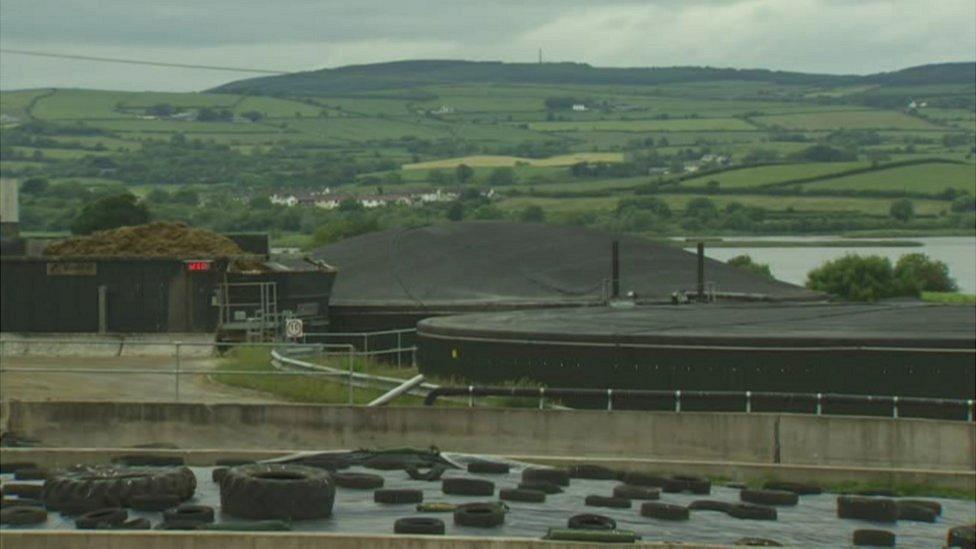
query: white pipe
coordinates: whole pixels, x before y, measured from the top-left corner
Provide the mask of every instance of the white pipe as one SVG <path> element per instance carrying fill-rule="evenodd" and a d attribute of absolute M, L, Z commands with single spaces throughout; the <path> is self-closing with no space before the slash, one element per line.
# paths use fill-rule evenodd
<path fill-rule="evenodd" d="M 383 406 L 404 393 L 418 386 L 424 381 L 424 376 L 421 374 L 418 375 L 408 380 L 372 401 L 367 404 L 368 407 Z"/>

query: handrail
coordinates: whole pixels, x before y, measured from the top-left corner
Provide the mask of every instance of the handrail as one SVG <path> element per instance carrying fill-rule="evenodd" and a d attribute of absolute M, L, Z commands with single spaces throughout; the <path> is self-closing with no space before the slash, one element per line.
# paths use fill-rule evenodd
<path fill-rule="evenodd" d="M 607 410 L 613 410 L 614 403 L 627 399 L 664 400 L 673 400 L 675 411 L 680 413 L 683 401 L 687 407 L 687 400 L 745 399 L 745 412 L 752 412 L 754 401 L 775 400 L 809 404 L 815 407 L 815 414 L 822 415 L 824 404 L 855 404 L 888 405 L 892 406 L 892 417 L 900 417 L 899 409 L 903 407 L 924 406 L 961 412 L 966 410 L 966 420 L 972 422 L 974 417 L 974 400 L 876 395 L 865 395 L 830 393 L 807 393 L 740 391 L 603 389 L 579 388 L 468 386 L 442 386 L 429 391 L 423 403 L 431 407 L 439 397 L 449 396 L 486 397 L 490 396 L 528 398 L 606 398 Z"/>

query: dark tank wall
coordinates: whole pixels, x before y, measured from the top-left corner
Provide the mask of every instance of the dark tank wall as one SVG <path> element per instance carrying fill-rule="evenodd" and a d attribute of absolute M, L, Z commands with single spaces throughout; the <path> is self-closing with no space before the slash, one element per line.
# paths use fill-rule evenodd
<path fill-rule="evenodd" d="M 443 379 L 463 379 L 467 383 L 491 385 L 514 380 L 534 381 L 549 387 L 632 389 L 675 391 L 738 391 L 798 393 L 828 393 L 964 399 L 975 399 L 976 371 L 973 353 L 924 350 L 797 350 L 654 348 L 555 343 L 547 344 L 431 337 L 421 331 L 418 335 L 418 358 L 422 374 Z M 680 406 L 684 411 L 746 410 L 745 397 L 689 397 L 686 393 Z M 776 399 L 752 400 L 752 411 L 816 412 L 816 405 L 809 400 Z M 890 404 L 869 405 L 862 403 L 824 402 L 822 413 L 891 415 Z M 675 398 L 622 398 L 612 397 L 615 409 L 674 410 Z M 909 417 L 965 418 L 965 411 L 948 412 L 943 408 L 901 406 L 900 414 Z M 563 399 L 565 405 L 583 408 L 606 408 L 608 399 L 602 397 Z"/>

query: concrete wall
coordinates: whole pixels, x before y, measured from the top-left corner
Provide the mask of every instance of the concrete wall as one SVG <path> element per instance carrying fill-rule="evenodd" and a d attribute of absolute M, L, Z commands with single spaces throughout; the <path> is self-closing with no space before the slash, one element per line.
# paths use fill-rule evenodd
<path fill-rule="evenodd" d="M 622 458 L 961 471 L 973 472 L 976 452 L 976 427 L 971 423 L 938 420 L 772 414 L 571 411 L 522 409 L 403 407 L 377 408 L 305 405 L 27 402 L 5 402 L 0 412 L 5 431 L 36 439 L 48 447 L 120 448 L 156 442 L 170 443 L 186 449 L 328 450 L 363 447 L 434 446 L 450 451 L 493 454 Z"/>

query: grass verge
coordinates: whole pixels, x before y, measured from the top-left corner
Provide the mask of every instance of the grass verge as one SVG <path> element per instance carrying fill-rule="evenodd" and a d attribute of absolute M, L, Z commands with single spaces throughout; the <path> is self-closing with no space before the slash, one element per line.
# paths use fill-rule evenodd
<path fill-rule="evenodd" d="M 968 294 L 948 292 L 922 292 L 921 297 L 923 301 L 934 303 L 960 305 L 969 305 L 976 304 L 976 295 L 972 294 Z"/>

